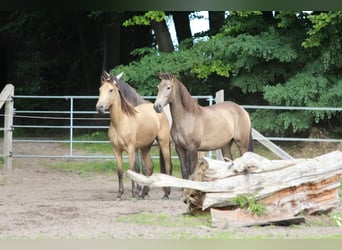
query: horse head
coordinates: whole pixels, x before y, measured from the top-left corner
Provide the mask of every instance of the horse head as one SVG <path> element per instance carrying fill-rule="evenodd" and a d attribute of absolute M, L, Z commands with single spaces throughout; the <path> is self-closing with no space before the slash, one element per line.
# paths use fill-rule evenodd
<path fill-rule="evenodd" d="M 171 97 L 173 92 L 174 86 L 174 76 L 170 73 L 166 74 L 161 72 L 159 72 L 159 77 L 161 80 L 160 84 L 158 86 L 158 92 L 157 97 L 154 103 L 154 108 L 156 112 L 162 112 L 164 107 L 168 104 L 172 102 Z"/>
<path fill-rule="evenodd" d="M 96 110 L 100 113 L 104 113 L 105 111 L 110 109 L 110 107 L 117 97 L 118 95 L 118 88 L 117 84 L 118 80 L 122 77 L 122 73 L 117 77 L 105 71 L 104 71 L 101 76 L 101 86 L 99 89 L 99 96 L 98 101 L 96 105 Z"/>

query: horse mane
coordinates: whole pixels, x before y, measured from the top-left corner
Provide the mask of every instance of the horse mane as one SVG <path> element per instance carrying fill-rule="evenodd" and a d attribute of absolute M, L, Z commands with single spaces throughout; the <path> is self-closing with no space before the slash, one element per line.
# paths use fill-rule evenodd
<path fill-rule="evenodd" d="M 140 104 L 148 102 L 149 101 L 144 100 L 133 87 L 128 84 L 128 83 L 121 79 L 117 79 L 115 76 L 115 80 L 117 84 L 118 85 L 122 95 L 126 98 L 126 100 L 134 106 L 140 105 Z"/>
<path fill-rule="evenodd" d="M 197 114 L 200 113 L 201 107 L 198 103 L 191 95 L 185 86 L 175 77 L 170 73 L 168 74 L 159 74 L 161 80 L 162 79 L 172 81 L 175 83 L 178 89 L 180 96 L 182 105 L 186 111 L 187 111 L 193 114 Z"/>
<path fill-rule="evenodd" d="M 140 104 L 134 105 L 134 101 L 136 103 L 138 103 L 138 101 L 142 101 L 137 97 L 139 95 L 138 94 L 134 95 L 131 93 L 133 93 L 132 90 L 136 91 L 125 82 L 124 81 L 120 81 L 125 83 L 126 84 L 121 83 L 120 85 L 119 82 L 120 82 L 114 75 L 114 79 L 117 84 L 118 90 L 120 96 L 121 102 L 121 108 L 124 113 L 131 116 L 134 116 L 136 113 L 137 112 L 134 107 L 135 106 L 139 105 Z M 127 87 L 131 87 L 131 91 L 126 91 L 130 88 Z M 131 101 L 127 101 L 129 97 Z M 140 98 L 143 100 L 141 96 Z M 125 92 L 126 96 L 124 94 Z"/>

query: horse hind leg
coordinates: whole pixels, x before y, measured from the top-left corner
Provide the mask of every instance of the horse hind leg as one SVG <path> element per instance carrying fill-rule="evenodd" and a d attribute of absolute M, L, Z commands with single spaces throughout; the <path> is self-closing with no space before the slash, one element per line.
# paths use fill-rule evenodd
<path fill-rule="evenodd" d="M 232 139 L 227 145 L 221 148 L 222 155 L 224 159 L 234 160 L 233 159 L 231 149 L 232 145 L 234 141 Z"/>
<path fill-rule="evenodd" d="M 249 151 L 253 152 L 253 141 L 251 135 L 245 135 L 244 137 L 239 140 L 235 140 L 235 144 L 236 143 L 240 153 L 240 157 L 241 156 L 245 153 Z"/>
<path fill-rule="evenodd" d="M 161 173 L 169 175 L 172 175 L 172 164 L 170 152 L 170 143 L 167 144 L 169 145 L 160 145 L 160 159 L 159 157 L 160 169 Z M 164 195 L 162 198 L 163 199 L 168 199 L 171 191 L 171 188 L 169 187 L 163 187 Z"/>
<path fill-rule="evenodd" d="M 123 195 L 124 191 L 123 178 L 123 166 L 122 155 L 122 151 L 118 150 L 113 147 L 113 151 L 116 161 L 117 161 L 118 173 L 119 188 L 118 193 L 116 197 L 117 200 L 120 200 L 122 195 Z"/>
<path fill-rule="evenodd" d="M 248 151 L 250 152 L 254 152 L 254 143 L 252 134 L 252 130 L 251 128 L 249 136 Z"/>
<path fill-rule="evenodd" d="M 136 173 L 138 173 L 142 172 L 143 175 L 146 175 L 146 169 L 145 164 L 142 159 L 140 162 L 141 154 L 139 150 L 137 150 L 135 151 L 135 155 L 134 168 Z M 139 194 L 142 190 L 142 186 L 139 184 L 136 185 L 137 191 Z"/>
<path fill-rule="evenodd" d="M 151 176 L 153 172 L 153 164 L 150 153 L 151 145 L 147 147 L 142 149 L 141 150 L 142 157 L 146 167 L 146 176 Z M 147 196 L 150 189 L 148 186 L 143 186 L 143 187 L 139 194 L 139 198 L 145 199 L 143 198 L 146 196 Z"/>

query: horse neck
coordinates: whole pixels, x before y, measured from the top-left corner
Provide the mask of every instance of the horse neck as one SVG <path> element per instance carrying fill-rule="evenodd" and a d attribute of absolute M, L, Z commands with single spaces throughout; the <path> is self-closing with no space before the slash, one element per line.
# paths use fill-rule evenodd
<path fill-rule="evenodd" d="M 184 85 L 183 85 L 179 82 L 177 82 L 176 86 L 176 93 L 174 93 L 173 97 L 170 103 L 170 109 L 172 117 L 173 120 L 182 119 L 182 117 L 189 115 L 198 115 L 201 111 L 201 107 L 192 97 Z"/>
<path fill-rule="evenodd" d="M 110 110 L 109 109 L 110 113 L 111 122 L 116 126 L 119 124 L 123 121 L 123 116 L 125 115 L 121 108 L 121 102 L 120 98 L 116 98 L 115 103 L 112 104 Z"/>

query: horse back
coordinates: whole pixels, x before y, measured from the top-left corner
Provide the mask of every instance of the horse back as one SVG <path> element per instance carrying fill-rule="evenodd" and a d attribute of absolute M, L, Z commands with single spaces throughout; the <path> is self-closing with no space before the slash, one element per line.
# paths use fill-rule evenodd
<path fill-rule="evenodd" d="M 145 103 L 135 107 L 136 111 L 137 111 L 136 116 L 136 133 L 137 141 L 142 141 L 146 138 L 150 138 L 153 142 L 157 136 L 161 136 L 165 135 L 165 137 L 170 137 L 170 128 L 168 119 L 165 113 L 157 113 L 154 109 L 152 103 Z"/>
<path fill-rule="evenodd" d="M 239 140 L 245 136 L 250 134 L 251 125 L 248 113 L 239 105 L 233 102 L 228 101 L 209 106 L 203 107 L 201 114 L 199 118 L 196 122 L 198 128 L 201 128 L 202 132 L 201 139 L 201 148 L 206 149 L 219 148 L 224 145 L 228 143 L 233 139 Z"/>

